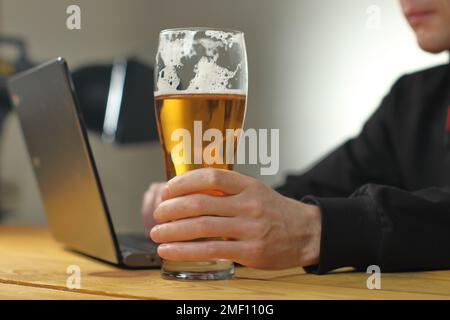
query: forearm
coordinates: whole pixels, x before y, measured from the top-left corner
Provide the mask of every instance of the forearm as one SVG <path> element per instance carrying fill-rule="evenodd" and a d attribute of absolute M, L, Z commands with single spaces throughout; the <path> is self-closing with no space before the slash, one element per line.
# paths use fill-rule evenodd
<path fill-rule="evenodd" d="M 307 217 L 308 223 L 306 227 L 302 229 L 303 233 L 302 240 L 304 241 L 305 245 L 301 247 L 302 251 L 299 255 L 303 258 L 302 265 L 305 266 L 319 264 L 321 236 L 322 230 L 321 212 L 320 208 L 316 205 L 307 204 L 302 213 Z"/>

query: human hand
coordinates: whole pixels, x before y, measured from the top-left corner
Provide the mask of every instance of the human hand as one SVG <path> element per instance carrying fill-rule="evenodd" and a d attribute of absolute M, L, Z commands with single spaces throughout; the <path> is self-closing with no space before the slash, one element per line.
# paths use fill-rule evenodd
<path fill-rule="evenodd" d="M 151 229 L 157 224 L 153 217 L 153 214 L 156 208 L 158 207 L 162 200 L 162 193 L 166 184 L 165 182 L 158 182 L 156 183 L 152 183 L 149 187 L 145 193 L 143 197 L 141 213 L 144 226 L 146 234 L 149 234 Z"/>
<path fill-rule="evenodd" d="M 316 264 L 319 258 L 321 226 L 321 213 L 317 206 L 306 204 L 283 196 L 257 180 L 231 171 L 207 168 L 187 172 L 170 180 L 163 188 L 162 201 L 153 213 L 157 225 L 151 229 L 150 236 L 155 242 L 163 244 L 158 247 L 158 253 L 163 259 L 181 261 L 199 261 L 219 259 L 228 259 L 250 267 L 265 269 L 279 269 Z M 207 190 L 222 191 L 226 196 L 216 196 L 198 193 Z M 190 241 L 203 238 L 225 238 L 227 241 L 219 240 Z"/>

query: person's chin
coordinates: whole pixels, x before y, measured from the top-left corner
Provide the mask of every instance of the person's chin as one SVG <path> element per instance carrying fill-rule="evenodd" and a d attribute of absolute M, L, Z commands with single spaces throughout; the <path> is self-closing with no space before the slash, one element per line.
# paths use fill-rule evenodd
<path fill-rule="evenodd" d="M 423 33 L 418 32 L 417 35 L 417 40 L 418 44 L 422 50 L 427 51 L 427 52 L 436 54 L 445 51 L 450 50 L 450 43 L 446 43 L 437 37 L 436 38 L 436 34 L 425 32 L 421 32 Z"/>

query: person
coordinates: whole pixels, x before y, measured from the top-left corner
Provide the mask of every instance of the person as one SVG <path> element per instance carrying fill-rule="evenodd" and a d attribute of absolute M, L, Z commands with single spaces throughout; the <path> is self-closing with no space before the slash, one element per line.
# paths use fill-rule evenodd
<path fill-rule="evenodd" d="M 285 183 L 274 190 L 255 179 L 233 172 L 211 169 L 201 169 L 188 172 L 165 183 L 152 184 L 144 196 L 142 214 L 151 238 L 159 244 L 158 252 L 162 258 L 172 260 L 205 260 L 221 258 L 229 259 L 250 267 L 266 269 L 280 269 L 301 266 L 310 272 L 322 274 L 341 267 L 353 267 L 361 271 L 371 265 L 378 265 L 382 272 L 393 271 L 441 269 L 450 267 L 450 65 L 448 64 L 400 77 L 377 110 L 365 124 L 359 136 L 344 143 L 304 174 L 288 176 Z M 434 53 L 450 50 L 450 0 L 400 0 L 401 7 L 423 50 Z M 218 197 L 195 193 L 203 190 L 220 190 L 228 196 Z M 232 241 L 187 241 L 194 239 L 224 237 Z"/>

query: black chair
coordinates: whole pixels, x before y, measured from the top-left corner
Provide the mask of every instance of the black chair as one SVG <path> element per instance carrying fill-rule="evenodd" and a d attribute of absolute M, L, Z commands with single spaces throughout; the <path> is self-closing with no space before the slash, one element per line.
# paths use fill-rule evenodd
<path fill-rule="evenodd" d="M 118 59 L 111 65 L 95 65 L 82 67 L 72 74 L 74 84 L 85 123 L 88 129 L 101 134 L 107 141 L 119 144 L 125 144 L 158 141 L 154 108 L 153 85 L 154 72 L 152 67 L 135 59 Z"/>

